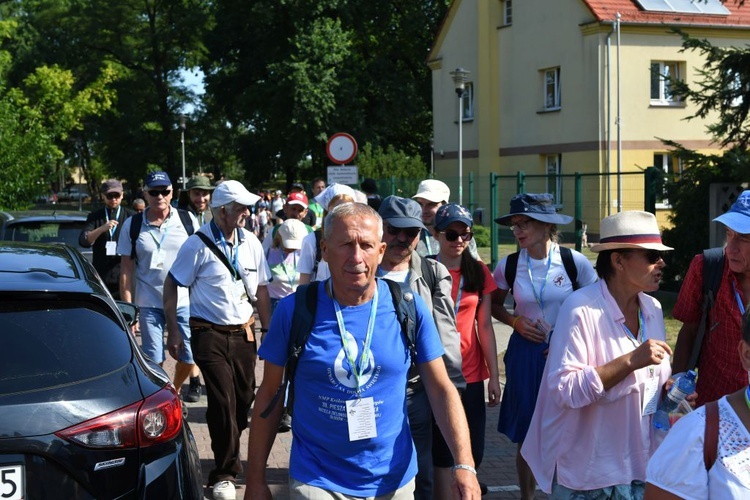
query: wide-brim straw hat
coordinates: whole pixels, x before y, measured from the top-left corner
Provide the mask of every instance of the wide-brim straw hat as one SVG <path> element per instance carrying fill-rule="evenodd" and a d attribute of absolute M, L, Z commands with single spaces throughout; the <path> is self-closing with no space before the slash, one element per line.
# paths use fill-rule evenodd
<path fill-rule="evenodd" d="M 515 215 L 521 215 L 526 216 L 532 219 L 546 223 L 564 225 L 573 222 L 573 217 L 557 213 L 556 209 L 553 204 L 553 198 L 551 194 L 547 193 L 534 194 L 532 193 L 523 193 L 514 196 L 510 202 L 510 213 L 495 219 L 496 223 L 507 226 L 512 225 L 511 218 Z"/>
<path fill-rule="evenodd" d="M 674 249 L 663 244 L 655 216 L 649 212 L 639 211 L 624 211 L 604 218 L 601 222 L 599 243 L 591 247 L 591 251 L 598 252 L 620 249 L 643 249 L 663 251 L 673 250 Z"/>

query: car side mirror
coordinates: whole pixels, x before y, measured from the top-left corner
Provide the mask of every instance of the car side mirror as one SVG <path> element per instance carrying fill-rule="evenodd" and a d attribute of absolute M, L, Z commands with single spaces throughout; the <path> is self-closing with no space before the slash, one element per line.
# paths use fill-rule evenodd
<path fill-rule="evenodd" d="M 117 304 L 120 311 L 124 317 L 129 327 L 138 322 L 139 312 L 139 308 L 134 304 L 128 302 L 120 301 L 116 301 Z"/>

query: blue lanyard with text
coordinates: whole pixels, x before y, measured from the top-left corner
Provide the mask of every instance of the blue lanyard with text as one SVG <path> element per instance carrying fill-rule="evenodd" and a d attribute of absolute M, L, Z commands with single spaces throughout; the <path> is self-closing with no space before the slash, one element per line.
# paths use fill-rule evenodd
<path fill-rule="evenodd" d="M 639 338 L 638 338 L 631 332 L 623 320 L 622 326 L 626 334 L 631 341 L 637 346 L 643 343 L 646 339 L 645 325 L 643 318 L 642 311 L 639 307 L 638 312 Z"/>
<path fill-rule="evenodd" d="M 116 230 L 116 226 L 108 230 L 110 237 L 111 241 L 113 237 Z M 117 211 L 115 215 L 114 220 L 119 220 L 121 206 L 118 206 Z M 109 219 L 108 209 L 105 208 L 105 218 L 106 222 L 109 222 L 110 218 Z"/>
<path fill-rule="evenodd" d="M 220 236 L 220 241 L 225 254 L 230 259 L 231 257 L 231 264 L 239 276 L 238 252 L 237 248 L 232 252 L 232 247 L 228 245 L 225 239 L 223 232 L 217 226 L 213 220 L 212 223 L 216 228 Z"/>
<path fill-rule="evenodd" d="M 169 218 L 171 215 L 171 210 L 170 213 L 166 219 L 162 222 L 162 226 L 156 228 L 160 231 L 163 226 L 165 231 L 162 233 L 161 240 L 157 241 L 157 239 L 154 235 L 150 230 L 150 227 L 148 231 L 157 247 L 157 251 L 161 251 L 161 246 L 164 241 L 168 231 L 169 227 L 168 222 L 169 224 Z M 144 224 L 147 220 L 144 216 Z"/>
<path fill-rule="evenodd" d="M 340 306 L 333 294 L 333 288 L 329 277 L 328 283 L 335 311 L 343 347 L 346 356 L 357 384 L 357 396 L 361 398 L 361 378 L 368 366 L 370 355 L 370 349 L 375 322 L 378 302 L 378 292 L 377 281 L 374 294 L 371 303 L 371 309 L 364 343 L 360 360 L 359 367 L 357 367 L 355 357 L 352 353 L 349 344 L 348 336 Z"/>
<path fill-rule="evenodd" d="M 541 310 L 543 318 L 546 320 L 545 315 L 543 294 L 547 284 L 549 272 L 551 267 L 551 261 L 554 245 L 551 245 L 548 255 L 546 268 L 544 280 L 538 294 L 534 286 L 531 268 L 531 260 L 527 249 L 526 255 L 527 269 L 532 289 L 535 299 Z"/>
<path fill-rule="evenodd" d="M 740 311 L 743 316 L 744 316 L 745 311 L 745 307 L 743 303 L 739 292 L 736 287 L 736 285 L 734 281 L 732 281 L 732 284 L 736 300 Z"/>

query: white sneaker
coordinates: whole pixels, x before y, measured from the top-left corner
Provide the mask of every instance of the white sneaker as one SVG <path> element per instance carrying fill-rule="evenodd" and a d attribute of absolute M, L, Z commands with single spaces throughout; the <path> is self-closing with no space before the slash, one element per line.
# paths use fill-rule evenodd
<path fill-rule="evenodd" d="M 214 500 L 236 500 L 236 492 L 234 483 L 227 481 L 219 481 L 213 485 L 213 493 L 212 495 Z"/>

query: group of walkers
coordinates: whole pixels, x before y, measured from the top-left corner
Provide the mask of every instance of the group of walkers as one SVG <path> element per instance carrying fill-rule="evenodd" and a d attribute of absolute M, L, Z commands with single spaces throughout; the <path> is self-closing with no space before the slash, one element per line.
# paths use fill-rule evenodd
<path fill-rule="evenodd" d="M 265 479 L 266 464 L 276 433 L 291 430 L 290 489 L 291 498 L 479 498 L 487 489 L 476 477 L 484 455 L 486 407 L 500 405 L 498 430 L 519 446 L 516 463 L 522 499 L 533 498 L 537 485 L 554 498 L 739 498 L 750 491 L 750 389 L 750 328 L 741 321 L 750 291 L 750 190 L 743 193 L 729 211 L 715 220 L 726 226 L 727 242 L 711 307 L 704 305 L 705 256 L 697 256 L 689 268 L 673 314 L 684 323 L 672 360 L 660 303 L 649 294 L 659 288 L 666 252 L 655 217 L 648 212 L 626 211 L 602 219 L 595 268 L 585 256 L 560 244 L 559 228 L 573 219 L 557 212 L 550 194 L 521 194 L 512 198 L 509 212 L 494 221 L 511 229 L 519 248 L 491 270 L 477 257 L 471 212 L 450 200 L 450 189 L 439 180 L 424 180 L 412 198 L 377 196 L 375 182 L 366 182 L 367 198 L 348 186 L 313 180 L 310 199 L 304 185 L 292 185 L 291 192 L 255 195 L 235 180 L 212 186 L 205 177 L 191 180 L 185 212 L 171 206 L 171 180 L 159 171 L 145 179 L 148 208 L 137 219 L 117 203 L 123 187 L 112 179 L 101 186 L 105 209 L 93 213 L 81 239 L 94 247 L 94 265 L 113 292 L 140 305 L 143 350 L 157 362 L 164 362 L 163 334 L 167 331 L 166 351 L 178 361 L 174 383 L 178 387 L 190 377 L 190 393 L 200 368 L 208 397 L 207 421 L 216 464 L 208 477 L 214 499 L 235 498 L 236 477 L 241 473 L 239 438 L 252 406 L 245 499 L 272 498 Z M 700 352 L 698 390 L 686 399 L 697 408 L 666 433 L 651 424 L 663 392 L 696 363 Z M 708 419 L 703 404 L 720 398 L 715 463 L 703 454 Z M 514 329 L 504 356 L 506 385 L 501 389 L 492 317 Z M 260 231 L 251 218 L 261 210 L 270 211 L 268 228 Z M 254 373 L 257 355 L 264 360 L 264 377 L 256 392 Z"/>

